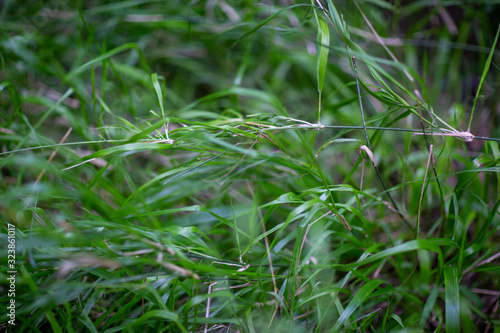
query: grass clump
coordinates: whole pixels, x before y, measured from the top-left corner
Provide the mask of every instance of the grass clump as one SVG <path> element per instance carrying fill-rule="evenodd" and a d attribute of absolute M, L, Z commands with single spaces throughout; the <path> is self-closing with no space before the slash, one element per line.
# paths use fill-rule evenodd
<path fill-rule="evenodd" d="M 6 315 L 2 328 L 22 331 L 91 332 L 140 331 L 189 332 L 494 331 L 498 330 L 498 224 L 499 193 L 498 68 L 498 7 L 486 1 L 471 5 L 452 2 L 334 2 L 264 3 L 224 1 L 182 2 L 133 1 L 119 2 L 54 2 L 32 5 L 6 1 L 0 13 L 2 79 L 0 101 L 2 257 L 8 267 L 2 274 L 2 305 L 15 300 L 15 327 Z M 10 295 L 9 275 L 15 271 L 15 295 Z M 8 256 L 8 244 L 15 238 L 15 260 Z"/>

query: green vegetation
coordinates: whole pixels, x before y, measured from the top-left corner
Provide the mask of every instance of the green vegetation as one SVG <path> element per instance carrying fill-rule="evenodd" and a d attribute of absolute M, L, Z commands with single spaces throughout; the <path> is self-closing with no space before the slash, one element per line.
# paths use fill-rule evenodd
<path fill-rule="evenodd" d="M 500 188 L 500 134 L 498 25 L 498 1 L 459 2 L 455 1 L 271 1 L 271 5 L 252 1 L 52 1 L 44 2 L 4 1 L 0 9 L 0 61 L 2 68 L 0 87 L 0 176 L 1 256 L 5 269 L 0 274 L 2 310 L 15 299 L 15 328 L 3 310 L 1 328 L 18 332 L 446 332 L 499 332 Z M 10 272 L 16 270 L 15 295 L 11 294 Z M 7 254 L 15 239 L 15 263 Z"/>

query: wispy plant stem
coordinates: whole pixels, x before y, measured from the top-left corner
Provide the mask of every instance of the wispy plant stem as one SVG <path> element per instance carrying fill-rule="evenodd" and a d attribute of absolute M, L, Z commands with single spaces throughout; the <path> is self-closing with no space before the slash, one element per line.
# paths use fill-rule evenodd
<path fill-rule="evenodd" d="M 500 24 L 499 24 L 493 44 L 491 50 L 487 59 L 485 65 L 479 84 L 477 88 L 476 95 L 473 102 L 473 105 L 470 118 L 468 127 L 468 131 L 471 131 L 470 130 L 475 109 L 479 96 L 482 86 L 488 72 L 492 59 L 498 39 L 500 31 Z"/>
<path fill-rule="evenodd" d="M 356 62 L 356 57 L 352 56 L 353 71 L 354 71 L 357 89 L 358 98 L 360 109 L 365 137 L 367 146 L 371 151 L 371 147 L 366 125 L 366 122 L 364 113 L 362 100 L 360 87 L 357 69 Z M 377 175 L 384 189 L 384 190 L 392 204 L 394 208 L 397 213 L 410 228 L 413 229 L 413 226 L 407 220 L 401 212 L 398 207 L 398 206 L 392 197 L 379 170 L 378 166 L 374 165 Z"/>

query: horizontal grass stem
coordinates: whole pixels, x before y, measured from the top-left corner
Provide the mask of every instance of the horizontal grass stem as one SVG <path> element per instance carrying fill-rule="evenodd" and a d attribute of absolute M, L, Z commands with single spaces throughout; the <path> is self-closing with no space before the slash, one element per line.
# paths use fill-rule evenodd
<path fill-rule="evenodd" d="M 64 146 L 84 145 L 102 143 L 121 143 L 129 141 L 128 139 L 118 139 L 112 140 L 101 140 L 85 141 L 71 142 L 60 144 L 55 144 L 24 148 L 10 151 L 0 152 L 0 156 L 27 151 L 49 148 Z M 316 125 L 306 126 L 308 125 L 301 125 L 297 126 L 288 126 L 280 127 L 262 128 L 262 130 L 291 130 L 322 129 L 354 130 L 364 130 L 363 126 L 348 125 L 344 126 L 340 125 L 322 125 L 320 128 Z M 367 126 L 366 130 L 377 130 L 397 132 L 422 133 L 420 129 L 411 129 L 388 127 Z M 500 142 L 500 138 L 478 136 L 474 136 L 474 140 Z M 139 140 L 135 142 L 154 142 L 151 140 Z M 429 136 L 433 136 L 429 133 L 425 134 Z"/>

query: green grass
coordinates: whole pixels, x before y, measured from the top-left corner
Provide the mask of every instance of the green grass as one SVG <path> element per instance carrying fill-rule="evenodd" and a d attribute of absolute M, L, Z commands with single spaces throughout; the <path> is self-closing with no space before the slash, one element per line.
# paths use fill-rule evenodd
<path fill-rule="evenodd" d="M 196 2 L 135 0 L 122 2 L 78 1 L 72 4 L 55 0 L 47 2 L 6 1 L 0 9 L 0 151 L 1 258 L 5 268 L 0 274 L 2 307 L 16 300 L 16 326 L 9 325 L 4 311 L 0 328 L 18 332 L 447 332 L 498 332 L 500 195 L 499 100 L 498 4 L 494 1 L 458 2 L 324 1 L 287 2 L 219 1 Z M 8 256 L 9 230 L 15 227 L 15 264 Z M 16 271 L 15 295 L 10 295 L 9 271 Z"/>

